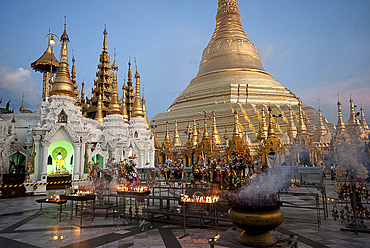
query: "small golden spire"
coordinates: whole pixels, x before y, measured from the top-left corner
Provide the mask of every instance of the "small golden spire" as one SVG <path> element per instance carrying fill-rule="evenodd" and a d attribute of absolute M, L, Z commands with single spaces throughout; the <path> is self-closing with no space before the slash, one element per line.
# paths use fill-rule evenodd
<path fill-rule="evenodd" d="M 324 126 L 322 115 L 321 108 L 319 108 L 318 111 L 319 113 L 318 122 L 315 133 L 314 134 L 314 138 L 312 138 L 316 141 L 320 141 L 321 137 L 323 137 L 327 132 L 325 125 Z"/>
<path fill-rule="evenodd" d="M 84 103 L 85 101 L 85 92 L 84 87 L 85 85 L 83 80 L 81 90 L 81 99 Z"/>
<path fill-rule="evenodd" d="M 361 105 L 361 109 L 360 107 L 361 115 L 361 124 L 364 129 L 369 129 L 369 127 L 366 121 L 363 106 L 362 108 L 362 103 Z"/>
<path fill-rule="evenodd" d="M 68 67 L 69 67 L 68 61 L 67 50 L 67 42 L 69 42 L 69 38 L 66 32 L 66 24 L 64 24 L 64 31 L 62 35 L 61 36 L 61 40 L 60 61 L 59 66 L 57 69 L 55 80 L 51 85 L 50 96 L 55 95 L 69 96 L 75 98 L 74 88 L 71 79 Z"/>
<path fill-rule="evenodd" d="M 358 124 L 358 120 L 356 116 L 356 111 L 353 103 L 352 96 L 350 96 L 350 114 L 348 122 L 348 125 L 346 126 L 350 127 L 354 126 Z"/>
<path fill-rule="evenodd" d="M 126 101 L 126 90 L 125 81 L 124 84 L 122 88 L 123 92 L 122 100 L 121 111 L 123 118 L 126 124 L 127 123 L 128 123 L 129 118 L 128 117 Z"/>
<path fill-rule="evenodd" d="M 218 145 L 222 143 L 221 140 L 220 136 L 219 136 L 216 124 L 216 121 L 215 112 L 213 112 L 213 117 L 212 130 L 211 135 L 212 139 L 212 143 Z"/>
<path fill-rule="evenodd" d="M 24 112 L 25 110 L 23 103 L 24 98 L 25 96 L 23 91 L 22 101 L 21 105 L 19 109 L 20 113 Z"/>
<path fill-rule="evenodd" d="M 129 65 L 128 72 L 126 95 L 126 102 L 128 118 L 129 120 L 132 116 L 133 108 L 135 95 L 134 94 L 134 88 L 132 84 L 131 64 L 130 58 L 128 64 Z"/>
<path fill-rule="evenodd" d="M 105 24 L 105 28 L 103 32 L 104 36 L 103 45 L 103 50 L 106 51 L 107 51 L 107 33 L 108 35 L 106 28 L 106 22 Z"/>
<path fill-rule="evenodd" d="M 338 132 L 339 130 L 343 130 L 347 127 L 346 126 L 343 120 L 341 107 L 341 103 L 338 98 L 338 104 L 337 102 L 338 110 L 338 117 L 337 128 Z"/>
<path fill-rule="evenodd" d="M 291 143 L 295 137 L 296 139 L 297 134 L 297 130 L 296 126 L 294 122 L 293 111 L 292 113 L 292 108 L 293 107 L 289 106 L 289 116 L 288 131 L 287 129 L 288 136 L 290 140 Z"/>
<path fill-rule="evenodd" d="M 118 102 L 117 83 L 117 72 L 118 68 L 116 63 L 115 65 L 113 62 L 112 66 L 113 72 L 112 93 L 110 97 L 109 109 L 108 110 L 107 115 L 121 115 L 122 113 L 120 106 Z M 114 53 L 114 63 L 115 61 L 116 53 Z"/>
<path fill-rule="evenodd" d="M 187 125 L 185 134 L 187 135 L 187 139 L 188 139 L 186 144 L 188 145 L 189 144 L 193 145 L 192 144 L 192 132 L 193 134 L 192 128 L 189 122 L 188 121 L 188 125 Z"/>
<path fill-rule="evenodd" d="M 193 146 L 196 146 L 197 144 L 198 139 L 198 135 L 196 123 L 195 118 L 193 120 L 192 136 L 192 142 Z"/>
<path fill-rule="evenodd" d="M 297 129 L 298 133 L 302 133 L 303 134 L 307 132 L 307 128 L 304 122 L 302 110 L 302 103 L 299 99 L 298 107 L 299 105 L 299 116 L 298 125 Z"/>
<path fill-rule="evenodd" d="M 242 131 L 240 127 L 241 126 L 239 121 L 238 112 L 237 110 L 234 110 L 234 124 L 233 133 L 233 137 L 238 137 L 242 138 Z"/>
<path fill-rule="evenodd" d="M 84 82 L 82 82 L 81 91 L 80 106 L 82 114 L 83 117 L 87 117 L 87 105 L 85 101 L 85 93 L 84 86 L 85 86 Z"/>
<path fill-rule="evenodd" d="M 175 147 L 182 146 L 184 146 L 183 143 L 182 143 L 178 132 L 177 119 L 175 119 L 175 130 L 173 136 L 173 140 L 172 142 Z"/>
<path fill-rule="evenodd" d="M 268 109 L 269 113 L 269 118 L 268 133 L 268 137 L 271 137 L 276 136 L 274 128 L 273 121 L 272 110 L 270 106 L 269 107 Z"/>
<path fill-rule="evenodd" d="M 166 132 L 164 142 L 168 141 L 167 142 L 169 141 L 170 143 L 169 129 L 169 125 L 167 120 L 166 125 Z"/>
<path fill-rule="evenodd" d="M 116 48 L 114 48 L 114 61 L 111 67 L 112 69 L 118 71 L 118 66 L 116 62 L 116 56 L 117 52 L 116 54 Z"/>
<path fill-rule="evenodd" d="M 76 77 L 75 62 L 74 53 L 72 59 L 73 65 L 72 63 L 71 80 L 74 90 L 75 97 L 74 97 L 76 101 L 75 105 L 78 106 L 80 103 L 80 99 L 78 97 L 79 95 L 78 86 L 76 82 Z M 73 50 L 72 49 L 72 54 L 73 52 Z"/>
<path fill-rule="evenodd" d="M 140 75 L 138 72 L 137 68 L 136 66 L 136 71 L 135 76 L 136 80 L 135 95 L 133 108 L 132 113 L 132 117 L 144 117 L 143 111 L 141 103 L 140 88 Z"/>
<path fill-rule="evenodd" d="M 257 140 L 265 140 L 267 138 L 268 132 L 268 128 L 266 123 L 266 119 L 263 105 L 262 108 L 261 120 L 259 124 L 259 130 L 257 136 Z"/>
<path fill-rule="evenodd" d="M 158 134 L 155 134 L 154 137 L 154 145 L 156 149 L 159 149 L 160 148 L 160 144 L 158 140 Z"/>
<path fill-rule="evenodd" d="M 99 121 L 102 125 L 104 123 L 104 119 L 102 109 L 102 92 L 100 88 L 98 103 L 97 106 L 97 112 L 95 118 L 95 120 Z"/>

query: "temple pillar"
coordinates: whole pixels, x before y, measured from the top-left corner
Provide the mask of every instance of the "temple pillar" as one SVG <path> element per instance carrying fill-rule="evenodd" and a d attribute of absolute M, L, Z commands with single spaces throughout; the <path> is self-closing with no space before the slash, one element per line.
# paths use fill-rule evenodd
<path fill-rule="evenodd" d="M 82 177 L 81 162 L 81 143 L 75 143 L 74 146 L 74 153 L 75 157 L 74 162 L 74 169 L 73 173 L 74 175 L 74 179 L 80 179 L 81 175 Z"/>
<path fill-rule="evenodd" d="M 40 164 L 42 165 L 41 174 L 41 180 L 42 180 L 46 179 L 47 173 L 47 166 L 48 152 L 48 148 L 50 144 L 50 142 L 41 142 L 42 148 L 42 154 Z"/>
<path fill-rule="evenodd" d="M 140 151 L 137 164 L 140 168 L 144 167 L 141 165 L 145 164 L 145 152 L 141 151 Z"/>
<path fill-rule="evenodd" d="M 40 141 L 41 137 L 40 135 L 36 135 L 33 137 L 35 146 L 35 152 L 36 154 L 34 158 L 34 175 L 36 176 L 36 180 L 39 180 L 40 178 L 40 173 L 41 169 L 40 166 Z"/>

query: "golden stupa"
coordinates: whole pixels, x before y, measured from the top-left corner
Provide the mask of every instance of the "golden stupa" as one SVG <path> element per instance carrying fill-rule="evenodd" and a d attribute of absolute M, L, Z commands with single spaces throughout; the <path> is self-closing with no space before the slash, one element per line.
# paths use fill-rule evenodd
<path fill-rule="evenodd" d="M 174 126 L 175 119 L 177 119 L 178 130 L 182 141 L 186 141 L 185 131 L 188 123 L 195 120 L 203 123 L 203 115 L 198 114 L 206 112 L 211 118 L 213 110 L 217 121 L 217 127 L 222 138 L 225 131 L 224 127 L 226 124 L 227 132 L 232 133 L 234 118 L 234 109 L 239 112 L 244 135 L 248 136 L 253 143 L 257 138 L 262 109 L 267 113 L 270 106 L 273 116 L 279 116 L 273 120 L 276 127 L 278 136 L 285 134 L 288 128 L 289 108 L 291 106 L 296 123 L 298 119 L 298 97 L 275 79 L 263 67 L 256 47 L 250 40 L 242 27 L 237 0 L 219 0 L 216 19 L 216 27 L 210 41 L 203 52 L 197 76 L 193 78 L 187 88 L 181 93 L 164 113 L 157 114 L 153 119 L 157 127 L 155 131 L 161 141 L 165 135 L 167 120 L 172 130 Z M 303 105 L 303 113 L 306 123 L 313 133 L 318 117 L 318 111 L 309 106 Z"/>

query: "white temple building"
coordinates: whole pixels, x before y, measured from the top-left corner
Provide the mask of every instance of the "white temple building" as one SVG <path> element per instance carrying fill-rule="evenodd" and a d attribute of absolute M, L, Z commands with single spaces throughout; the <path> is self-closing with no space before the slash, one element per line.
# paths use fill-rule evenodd
<path fill-rule="evenodd" d="M 52 49 L 54 39 L 59 38 L 50 34 L 47 37 L 49 41 L 48 48 L 38 60 L 31 64 L 32 68 L 43 73 L 43 99 L 37 106 L 37 111 L 24 110 L 23 102 L 19 113 L 3 113 L 0 117 L 0 174 L 28 174 L 27 180 L 31 182 L 46 182 L 47 177 L 60 174 L 65 175 L 71 175 L 73 179 L 84 179 L 88 177 L 88 166 L 95 163 L 103 169 L 108 159 L 113 159 L 118 162 L 135 155 L 135 162 L 138 168 L 154 167 L 154 138 L 151 134 L 145 111 L 145 99 L 140 97 L 140 76 L 136 70 L 136 90 L 133 94 L 133 87 L 129 87 L 133 96 L 127 101 L 125 90 L 122 99 L 118 100 L 117 87 L 117 66 L 115 60 L 113 64 L 109 66 L 110 60 L 107 50 L 106 29 L 104 35 L 103 51 L 100 57 L 99 71 L 95 83 L 98 101 L 95 107 L 92 99 L 85 98 L 83 82 L 80 99 L 75 78 L 74 57 L 71 75 L 68 68 L 67 43 L 69 39 L 65 26 L 64 31 L 60 38 L 60 63 L 54 56 Z M 86 111 L 88 104 L 94 109 L 93 116 L 88 116 Z M 44 191 L 45 187 L 38 187 L 36 191 Z M 97 85 L 102 79 L 104 87 Z M 103 104 L 108 101 L 108 105 Z M 101 77 L 102 72 L 105 76 Z"/>

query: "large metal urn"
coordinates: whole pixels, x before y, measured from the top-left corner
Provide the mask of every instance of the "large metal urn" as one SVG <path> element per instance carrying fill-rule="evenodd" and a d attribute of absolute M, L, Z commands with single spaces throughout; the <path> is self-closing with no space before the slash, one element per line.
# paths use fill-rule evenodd
<path fill-rule="evenodd" d="M 275 195 L 270 195 L 270 196 L 252 201 L 247 199 L 244 201 L 240 201 L 240 199 L 231 197 L 230 201 L 231 207 L 228 212 L 229 219 L 238 227 L 244 230 L 236 239 L 239 242 L 247 245 L 260 246 L 266 246 L 275 244 L 278 240 L 268 232 L 282 224 L 283 219 L 283 215 L 280 209 L 280 205 Z"/>

